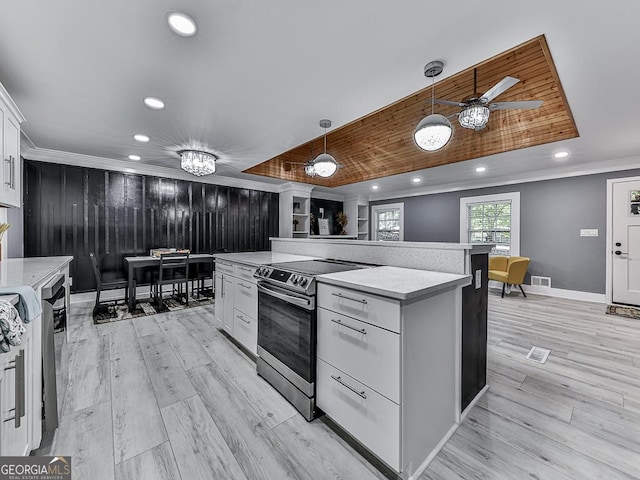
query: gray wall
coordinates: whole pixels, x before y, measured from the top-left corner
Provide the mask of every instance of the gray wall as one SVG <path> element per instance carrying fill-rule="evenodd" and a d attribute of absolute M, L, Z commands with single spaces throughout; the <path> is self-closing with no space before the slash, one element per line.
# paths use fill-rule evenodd
<path fill-rule="evenodd" d="M 551 277 L 552 287 L 594 293 L 605 293 L 606 236 L 606 179 L 640 176 L 640 169 L 626 171 L 526 183 L 512 185 L 371 202 L 371 205 L 404 202 L 405 241 L 459 242 L 460 198 L 464 197 L 512 192 L 520 192 L 521 213 L 520 238 L 520 255 L 531 257 L 531 263 L 528 270 L 529 274 Z M 599 237 L 579 237 L 580 228 L 598 228 Z"/>

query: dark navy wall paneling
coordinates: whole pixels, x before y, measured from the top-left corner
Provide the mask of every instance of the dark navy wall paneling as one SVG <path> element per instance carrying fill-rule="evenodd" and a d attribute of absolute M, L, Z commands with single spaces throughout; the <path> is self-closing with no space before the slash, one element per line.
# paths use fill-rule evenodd
<path fill-rule="evenodd" d="M 278 235 L 278 194 L 274 193 L 187 181 L 25 160 L 24 167 L 24 213 L 25 257 L 73 255 L 72 271 L 74 292 L 88 291 L 96 288 L 88 253 L 97 252 L 104 272 L 120 272 L 123 268 L 123 258 L 128 255 L 148 255 L 150 249 L 161 247 L 189 248 L 193 253 L 207 253 L 269 250 L 269 237 Z"/>

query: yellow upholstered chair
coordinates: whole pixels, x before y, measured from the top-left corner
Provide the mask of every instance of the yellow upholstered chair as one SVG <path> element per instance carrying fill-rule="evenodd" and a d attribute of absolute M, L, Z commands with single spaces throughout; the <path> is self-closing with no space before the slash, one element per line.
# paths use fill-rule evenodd
<path fill-rule="evenodd" d="M 531 258 L 514 256 L 510 257 L 500 256 L 493 256 L 489 258 L 489 269 L 488 276 L 489 280 L 499 281 L 503 283 L 502 292 L 502 297 L 504 297 L 505 288 L 507 284 L 517 285 L 525 297 L 527 297 L 522 287 L 530 259 Z"/>

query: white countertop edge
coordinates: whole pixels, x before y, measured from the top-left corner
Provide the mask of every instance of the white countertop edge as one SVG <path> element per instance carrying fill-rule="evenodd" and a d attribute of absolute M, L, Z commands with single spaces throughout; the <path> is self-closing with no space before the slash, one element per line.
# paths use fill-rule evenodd
<path fill-rule="evenodd" d="M 214 258 L 240 264 L 259 267 L 266 264 L 279 263 L 320 259 L 320 257 L 290 254 L 280 252 L 264 251 L 259 252 L 243 252 L 227 253 L 213 254 Z M 269 260 L 265 260 L 270 257 L 272 258 Z M 276 260 L 273 260 L 274 256 Z"/>
<path fill-rule="evenodd" d="M 331 239 L 331 244 L 350 244 L 363 246 L 368 245 L 396 248 L 438 249 L 443 250 L 471 250 L 478 253 L 488 253 L 494 244 L 447 243 L 443 242 L 389 242 L 360 240 L 339 239 Z M 324 243 L 324 238 L 311 237 L 307 238 L 298 238 L 270 237 L 269 241 L 275 241 L 305 243 Z"/>
<path fill-rule="evenodd" d="M 60 261 L 54 266 L 52 266 L 42 272 L 37 272 L 37 280 L 32 280 L 32 283 L 28 284 L 27 283 L 21 284 L 30 286 L 35 289 L 38 286 L 45 280 L 62 268 L 69 264 L 73 261 L 73 256 L 51 256 L 49 257 L 35 257 L 13 258 L 3 260 L 1 261 L 10 267 L 11 263 L 18 264 L 23 264 L 26 262 L 32 264 L 45 260 L 49 262 L 54 259 Z M 11 285 L 18 286 L 19 282 L 10 282 L 10 285 L 2 285 L 3 288 L 9 287 L 10 289 Z M 0 283 L 5 283 L 7 279 L 3 279 Z"/>
<path fill-rule="evenodd" d="M 472 277 L 469 275 L 462 275 L 458 278 L 414 290 L 410 292 L 404 293 L 370 285 L 333 278 L 329 275 L 320 275 L 315 278 L 317 282 L 348 288 L 359 291 L 378 295 L 399 300 L 409 300 L 440 291 L 458 287 L 464 287 L 472 284 Z"/>

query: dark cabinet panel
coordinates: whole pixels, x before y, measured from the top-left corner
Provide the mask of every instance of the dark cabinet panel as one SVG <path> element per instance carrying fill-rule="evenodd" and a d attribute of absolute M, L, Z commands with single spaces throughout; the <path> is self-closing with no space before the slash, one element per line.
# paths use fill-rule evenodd
<path fill-rule="evenodd" d="M 462 290 L 462 354 L 461 377 L 461 408 L 465 409 L 486 384 L 487 356 L 487 330 L 488 286 L 488 254 L 476 254 L 471 256 L 471 271 L 473 278 L 473 283 Z M 480 288 L 476 288 L 475 279 L 476 270 L 481 270 L 481 281 Z"/>
<path fill-rule="evenodd" d="M 74 260 L 71 266 L 74 292 L 95 290 L 95 281 L 88 254 L 93 251 L 98 255 L 104 272 L 120 272 L 124 267 L 124 256 L 148 254 L 150 249 L 160 247 L 188 248 L 195 253 L 205 253 L 264 250 L 270 247 L 268 237 L 278 235 L 278 194 L 224 186 L 70 166 L 25 160 L 24 177 L 25 257 L 73 255 Z M 143 272 L 138 282 L 145 282 Z"/>

